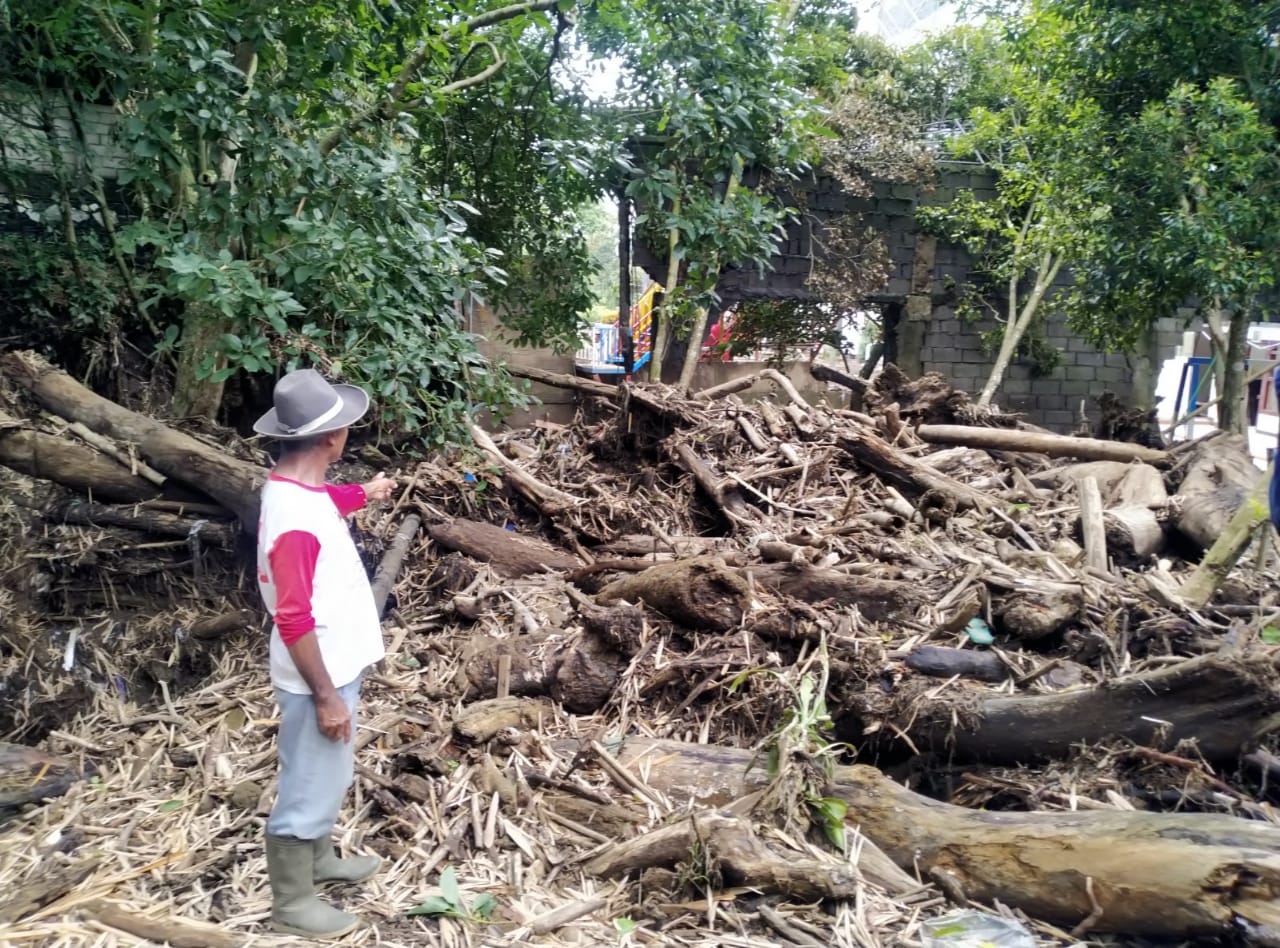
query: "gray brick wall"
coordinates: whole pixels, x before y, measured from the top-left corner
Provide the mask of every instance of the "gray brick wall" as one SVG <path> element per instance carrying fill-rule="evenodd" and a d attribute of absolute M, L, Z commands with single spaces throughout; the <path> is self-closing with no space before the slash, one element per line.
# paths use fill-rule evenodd
<path fill-rule="evenodd" d="M 83 175 L 88 163 L 103 179 L 114 179 L 126 163 L 126 154 L 115 139 L 117 115 L 112 106 L 86 104 L 79 109 L 84 138 L 84 148 L 77 137 L 65 103 L 52 97 L 45 107 L 52 129 L 48 135 L 44 129 L 44 118 L 37 102 L 11 98 L 0 98 L 0 139 L 4 142 L 5 156 L 10 165 L 39 174 L 53 173 L 55 155 L 60 156 L 65 171 L 75 179 Z"/>

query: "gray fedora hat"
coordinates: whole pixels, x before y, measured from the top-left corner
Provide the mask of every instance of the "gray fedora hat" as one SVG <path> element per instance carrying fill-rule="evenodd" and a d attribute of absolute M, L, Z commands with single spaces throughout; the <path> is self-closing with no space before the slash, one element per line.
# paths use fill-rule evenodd
<path fill-rule="evenodd" d="M 362 389 L 354 385 L 328 383 L 315 369 L 299 369 L 284 376 L 276 383 L 273 394 L 274 407 L 255 422 L 254 429 L 259 434 L 282 440 L 297 440 L 349 427 L 365 414 L 369 406 L 369 395 Z"/>

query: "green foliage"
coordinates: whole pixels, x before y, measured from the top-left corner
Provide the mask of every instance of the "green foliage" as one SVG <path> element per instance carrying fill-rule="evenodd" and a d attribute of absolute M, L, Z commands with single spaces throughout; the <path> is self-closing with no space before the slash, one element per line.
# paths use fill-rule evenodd
<path fill-rule="evenodd" d="M 831 740 L 832 720 L 825 700 L 830 675 L 825 637 L 815 657 L 820 673 L 781 673 L 765 669 L 748 670 L 738 675 L 730 685 L 730 692 L 735 691 L 751 678 L 763 675 L 782 683 L 791 697 L 779 724 L 763 743 L 770 785 L 764 799 L 771 804 L 789 821 L 804 813 L 809 821 L 819 826 L 832 846 L 840 850 L 845 849 L 844 820 L 846 808 L 842 801 L 824 795 L 823 791 L 831 784 L 836 759 L 853 748 Z"/>
<path fill-rule="evenodd" d="M 78 241 L 78 257 L 68 256 L 65 243 L 55 234 L 32 235 L 15 233 L 0 235 L 0 284 L 4 289 L 0 304 L 0 324 L 4 335 L 13 336 L 18 344 L 58 350 L 74 347 L 107 335 L 122 317 L 122 284 L 99 240 L 91 234 Z"/>
<path fill-rule="evenodd" d="M 483 299 L 516 314 L 518 334 L 529 341 L 569 341 L 589 303 L 590 264 L 572 212 L 595 187 L 593 149 L 572 105 L 557 106 L 549 77 L 564 22 L 558 13 L 495 18 L 483 32 L 458 26 L 488 5 L 425 0 L 390 6 L 347 0 L 318 4 L 293 0 L 272 6 L 229 0 L 164 7 L 153 21 L 146 5 L 115 1 L 100 5 L 57 3 L 13 11 L 13 29 L 0 43 L 15 63 L 2 91 L 37 102 L 52 85 L 73 108 L 111 99 L 122 114 L 117 133 L 129 160 L 119 177 L 135 220 L 120 229 L 116 246 L 133 269 L 145 311 L 170 324 L 157 349 L 196 356 L 200 375 L 217 382 L 236 372 L 271 373 L 306 363 L 374 390 L 386 424 L 434 443 L 459 436 L 471 411 L 520 403 L 522 396 L 503 369 L 486 364 L 466 330 L 462 312 Z M 69 195 L 93 181 L 92 152 L 83 152 L 62 183 Z M 489 66 L 497 71 L 474 99 L 460 88 Z M 139 312 L 127 331 L 137 338 L 150 317 Z M 382 107 L 395 86 L 397 109 Z M 86 295 L 83 310 L 102 305 Z"/>
<path fill-rule="evenodd" d="M 697 5 L 671 0 L 616 1 L 591 5 L 583 25 L 594 51 L 620 56 L 623 66 L 621 83 L 631 125 L 627 132 L 638 159 L 629 165 L 626 192 L 642 210 L 634 222 L 651 247 L 665 247 L 674 231 L 680 271 L 679 285 L 668 287 L 663 313 L 676 324 L 686 327 L 696 313 L 717 304 L 715 287 L 723 266 L 766 268 L 781 235 L 789 211 L 761 187 L 736 188 L 747 168 L 761 172 L 765 178 L 790 175 L 813 156 L 810 133 L 817 115 L 796 81 L 795 59 L 779 43 L 788 10 L 782 4 L 739 0 L 711 0 Z"/>
<path fill-rule="evenodd" d="M 490 893 L 481 893 L 475 896 L 468 905 L 464 900 L 458 884 L 455 868 L 450 866 L 442 872 L 439 880 L 441 895 L 431 896 L 408 910 L 406 914 L 410 916 L 445 916 L 466 921 L 488 921 L 498 906 L 497 900 Z"/>

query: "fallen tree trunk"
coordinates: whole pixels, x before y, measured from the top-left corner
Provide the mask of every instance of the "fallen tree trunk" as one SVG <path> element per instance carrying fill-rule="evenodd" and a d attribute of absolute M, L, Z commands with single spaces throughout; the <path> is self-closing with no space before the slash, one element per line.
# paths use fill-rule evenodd
<path fill-rule="evenodd" d="M 1238 917 L 1271 928 L 1280 924 L 1280 826 L 1215 814 L 1164 814 L 1135 811 L 1030 813 L 973 811 L 917 795 L 869 766 L 837 766 L 827 792 L 847 804 L 846 821 L 909 873 L 947 878 L 968 898 L 989 903 L 996 900 L 1039 918 L 1069 927 L 1085 924 L 1086 930 L 1156 936 L 1229 936 Z M 718 808 L 764 787 L 770 776 L 753 751 L 628 737 L 620 751 L 619 763 L 633 772 L 642 771 L 649 786 L 666 794 L 676 806 L 695 803 Z"/>
<path fill-rule="evenodd" d="M 1201 562 L 1179 590 L 1181 599 L 1194 608 L 1200 608 L 1209 601 L 1250 543 L 1257 529 L 1269 529 L 1269 506 L 1268 495 L 1275 461 L 1257 480 L 1252 491 L 1239 505 L 1205 554 Z"/>
<path fill-rule="evenodd" d="M 818 859 L 793 852 L 784 854 L 775 851 L 758 838 L 747 820 L 712 811 L 694 812 L 687 818 L 611 848 L 584 866 L 587 873 L 605 878 L 639 875 L 642 870 L 657 866 L 672 867 L 687 860 L 697 846 L 709 867 L 717 870 L 727 886 L 745 886 L 768 893 L 780 893 L 803 902 L 852 898 L 861 882 L 858 875 L 833 858 Z"/>
<path fill-rule="evenodd" d="M 201 542 L 209 542 L 226 549 L 233 548 L 235 540 L 235 531 L 227 523 L 212 523 L 206 520 L 153 510 L 138 506 L 115 507 L 89 502 L 80 501 L 60 505 L 46 515 L 46 519 L 82 525 L 115 526 L 163 536 L 186 537 L 198 536 Z"/>
<path fill-rule="evenodd" d="M 1107 549 L 1118 558 L 1133 560 L 1145 560 L 1160 551 L 1164 542 L 1164 533 L 1154 512 L 1147 507 L 1131 505 L 1103 511 L 1103 521 Z"/>
<path fill-rule="evenodd" d="M 689 628 L 703 630 L 726 631 L 737 627 L 743 616 L 750 608 L 751 597 L 746 582 L 716 557 L 700 557 L 655 566 L 642 572 L 616 580 L 597 593 L 597 600 L 606 604 L 620 600 L 642 602 L 676 622 Z"/>
<path fill-rule="evenodd" d="M 1183 478 L 1176 494 L 1178 512 L 1174 523 L 1179 532 L 1205 550 L 1209 549 L 1222 534 L 1232 516 L 1243 503 L 1259 477 L 1260 472 L 1254 464 L 1245 439 L 1240 435 L 1219 434 L 1204 439 L 1188 449 Z"/>
<path fill-rule="evenodd" d="M 84 494 L 107 500 L 126 502 L 142 501 L 158 496 L 160 490 L 147 479 L 133 473 L 114 459 L 87 445 L 23 426 L 15 419 L 0 412 L 0 464 L 34 478 L 56 482 Z"/>
<path fill-rule="evenodd" d="M 167 476 L 194 486 L 215 499 L 237 515 L 246 531 L 255 532 L 258 524 L 259 490 L 267 472 L 257 466 L 236 459 L 149 417 L 129 410 L 93 392 L 37 354 L 29 351 L 15 351 L 0 355 L 0 372 L 29 392 L 48 411 L 116 440 L 136 444 L 142 456 L 155 468 Z"/>
<path fill-rule="evenodd" d="M 924 602 L 916 587 L 906 582 L 849 574 L 834 570 L 816 568 L 800 563 L 786 562 L 753 565 L 743 568 L 742 572 L 760 585 L 777 593 L 811 603 L 833 601 L 842 605 L 856 604 L 863 615 L 874 621 L 911 619 Z"/>
<path fill-rule="evenodd" d="M 996 506 L 996 502 L 985 494 L 937 471 L 919 461 L 904 454 L 876 435 L 864 431 L 855 436 L 842 435 L 837 437 L 838 446 L 861 464 L 885 479 L 918 494 L 934 494 L 950 502 L 957 509 L 975 508 L 984 512 Z"/>
<path fill-rule="evenodd" d="M 393 587 L 407 551 L 421 525 L 421 517 L 417 514 L 408 514 L 403 521 L 381 561 L 376 572 L 372 585 L 372 589 L 375 605 L 380 616 L 384 611 L 387 599 Z"/>
<path fill-rule="evenodd" d="M 1139 744 L 1167 750 L 1183 740 L 1195 740 L 1198 752 L 1210 761 L 1232 761 L 1280 724 L 1280 687 L 1276 682 L 1276 659 L 1264 653 L 1243 658 L 1207 654 L 1149 672 L 1114 679 L 1098 686 L 1047 694 L 977 695 L 968 690 L 936 696 L 905 731 L 917 747 L 931 747 L 955 759 L 1014 764 L 1068 755 L 1075 745 L 1092 745 L 1106 740 L 1127 739 Z"/>
<path fill-rule="evenodd" d="M 589 395 L 613 399 L 619 394 L 618 387 L 591 380 L 530 367 L 508 365 L 507 370 L 511 375 L 559 388 L 575 390 Z"/>
<path fill-rule="evenodd" d="M 487 432 L 473 424 L 469 429 L 476 446 L 502 469 L 504 478 L 510 486 L 524 496 L 541 511 L 549 516 L 561 511 L 571 509 L 582 504 L 579 499 L 542 482 L 530 474 L 522 467 L 502 453 Z"/>
<path fill-rule="evenodd" d="M 1140 461 L 1155 465 L 1168 464 L 1170 459 L 1169 453 L 1134 444 L 1027 431 L 955 425 L 921 425 L 916 430 L 919 437 L 929 443 L 958 445 L 1006 451 L 1039 453 L 1052 457 L 1074 457 L 1095 460 L 1108 460 L 1125 462 Z"/>
<path fill-rule="evenodd" d="M 577 558 L 539 540 L 520 535 L 491 523 L 459 519 L 446 523 L 429 525 L 427 529 L 430 537 L 443 546 L 490 564 L 499 575 L 513 578 L 552 570 L 559 571 L 575 569 L 583 565 Z"/>

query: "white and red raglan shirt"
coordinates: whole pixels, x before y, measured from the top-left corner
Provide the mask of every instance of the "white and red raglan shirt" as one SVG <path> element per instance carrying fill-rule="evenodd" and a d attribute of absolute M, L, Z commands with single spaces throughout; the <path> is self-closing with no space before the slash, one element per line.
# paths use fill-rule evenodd
<path fill-rule="evenodd" d="M 289 693 L 310 694 L 311 690 L 290 657 L 289 647 L 307 633 L 314 633 L 326 668 L 335 687 L 348 685 L 366 668 L 384 656 L 381 626 L 367 574 L 344 518 L 365 505 L 366 497 L 361 485 L 312 487 L 272 473 L 263 489 L 258 537 L 258 577 L 261 596 L 274 622 L 270 642 L 270 674 L 273 685 Z"/>

